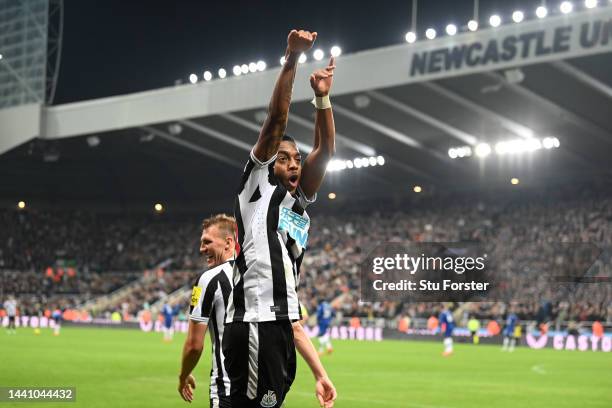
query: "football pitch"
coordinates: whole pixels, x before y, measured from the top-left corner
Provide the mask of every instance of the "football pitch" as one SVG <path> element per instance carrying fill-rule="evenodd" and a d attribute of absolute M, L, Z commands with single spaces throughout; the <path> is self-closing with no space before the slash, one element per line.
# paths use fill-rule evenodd
<path fill-rule="evenodd" d="M 612 353 L 568 351 L 518 349 L 513 353 L 502 353 L 498 346 L 458 344 L 451 358 L 441 358 L 442 342 L 388 341 L 378 342 L 334 341 L 335 351 L 333 355 L 323 357 L 323 361 L 340 394 L 335 406 L 356 408 L 365 407 L 449 408 L 460 407 L 612 407 Z M 7 335 L 4 329 L 0 331 L 0 386 L 51 386 L 76 387 L 76 403 L 14 403 L 0 402 L 0 408 L 13 406 L 18 407 L 185 407 L 189 404 L 181 400 L 176 390 L 181 351 L 184 334 L 177 334 L 171 344 L 162 343 L 162 333 L 147 333 L 136 330 L 84 328 L 63 328 L 60 336 L 54 337 L 49 329 L 43 329 L 39 336 L 29 329 L 19 329 L 17 335 Z M 289 408 L 318 406 L 314 394 L 314 382 L 305 362 L 299 358 L 297 378 L 285 404 Z M 195 374 L 198 384 L 192 406 L 208 407 L 208 375 L 210 368 L 210 351 L 207 346 Z"/>

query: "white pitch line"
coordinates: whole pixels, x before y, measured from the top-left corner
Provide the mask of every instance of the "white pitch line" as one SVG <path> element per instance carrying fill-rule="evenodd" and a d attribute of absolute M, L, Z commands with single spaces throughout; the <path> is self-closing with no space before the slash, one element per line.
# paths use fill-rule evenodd
<path fill-rule="evenodd" d="M 531 370 L 536 373 L 541 375 L 545 375 L 548 373 L 541 367 L 544 365 L 540 364 L 539 365 L 535 365 L 531 367 Z"/>

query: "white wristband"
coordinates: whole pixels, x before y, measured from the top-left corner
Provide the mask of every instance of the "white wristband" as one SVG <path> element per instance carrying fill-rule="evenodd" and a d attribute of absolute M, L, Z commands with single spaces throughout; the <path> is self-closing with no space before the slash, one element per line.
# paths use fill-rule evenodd
<path fill-rule="evenodd" d="M 330 100 L 329 95 L 326 95 L 322 97 L 315 96 L 311 102 L 317 109 L 328 109 L 332 107 Z"/>

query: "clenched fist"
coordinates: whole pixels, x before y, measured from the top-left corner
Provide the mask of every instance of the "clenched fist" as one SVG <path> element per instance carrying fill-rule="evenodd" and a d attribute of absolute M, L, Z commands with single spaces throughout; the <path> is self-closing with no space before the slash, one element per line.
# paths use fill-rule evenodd
<path fill-rule="evenodd" d="M 306 51 L 311 48 L 315 41 L 317 37 L 317 33 L 315 32 L 312 33 L 308 31 L 300 30 L 293 30 L 289 33 L 287 41 L 288 45 L 288 51 L 296 53 L 301 53 Z"/>

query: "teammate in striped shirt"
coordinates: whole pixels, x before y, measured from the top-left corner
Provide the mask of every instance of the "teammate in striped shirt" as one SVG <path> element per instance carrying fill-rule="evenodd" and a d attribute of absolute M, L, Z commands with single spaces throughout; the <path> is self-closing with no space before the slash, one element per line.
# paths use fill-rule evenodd
<path fill-rule="evenodd" d="M 7 334 L 16 334 L 16 326 L 15 322 L 17 313 L 17 303 L 14 297 L 10 296 L 4 303 L 4 308 L 8 317 L 8 321 Z"/>
<path fill-rule="evenodd" d="M 224 330 L 224 320 L 227 302 L 231 292 L 231 278 L 232 278 L 235 247 L 235 218 L 223 214 L 219 214 L 204 220 L 200 246 L 200 253 L 205 256 L 208 270 L 201 274 L 193 288 L 191 297 L 188 334 L 183 349 L 182 365 L 179 381 L 178 391 L 183 399 L 190 402 L 193 400 L 193 388 L 195 388 L 195 378 L 191 373 L 197 364 L 203 349 L 205 333 L 209 330 L 212 346 L 212 367 L 210 381 L 210 404 L 212 408 L 231 406 L 229 400 L 230 382 L 225 369 L 223 352 L 221 346 Z"/>
<path fill-rule="evenodd" d="M 310 83 L 315 95 L 316 118 L 313 150 L 304 161 L 293 139 L 285 135 L 292 90 L 299 55 L 312 47 L 317 33 L 293 30 L 289 34 L 285 62 L 276 83 L 270 103 L 267 117 L 245 167 L 235 204 L 239 250 L 236 260 L 233 278 L 234 288 L 228 305 L 223 350 L 226 357 L 226 366 L 231 382 L 231 399 L 233 406 L 280 407 L 293 381 L 296 368 L 293 323 L 302 319 L 297 294 L 299 270 L 307 243 L 310 220 L 305 210 L 316 198 L 316 194 L 323 180 L 327 164 L 334 152 L 335 131 L 332 111 L 328 96 L 335 66 L 333 57 L 326 68 L 317 71 L 310 76 Z M 317 397 L 326 406 L 332 406 L 337 393 L 320 363 L 315 374 Z"/>

